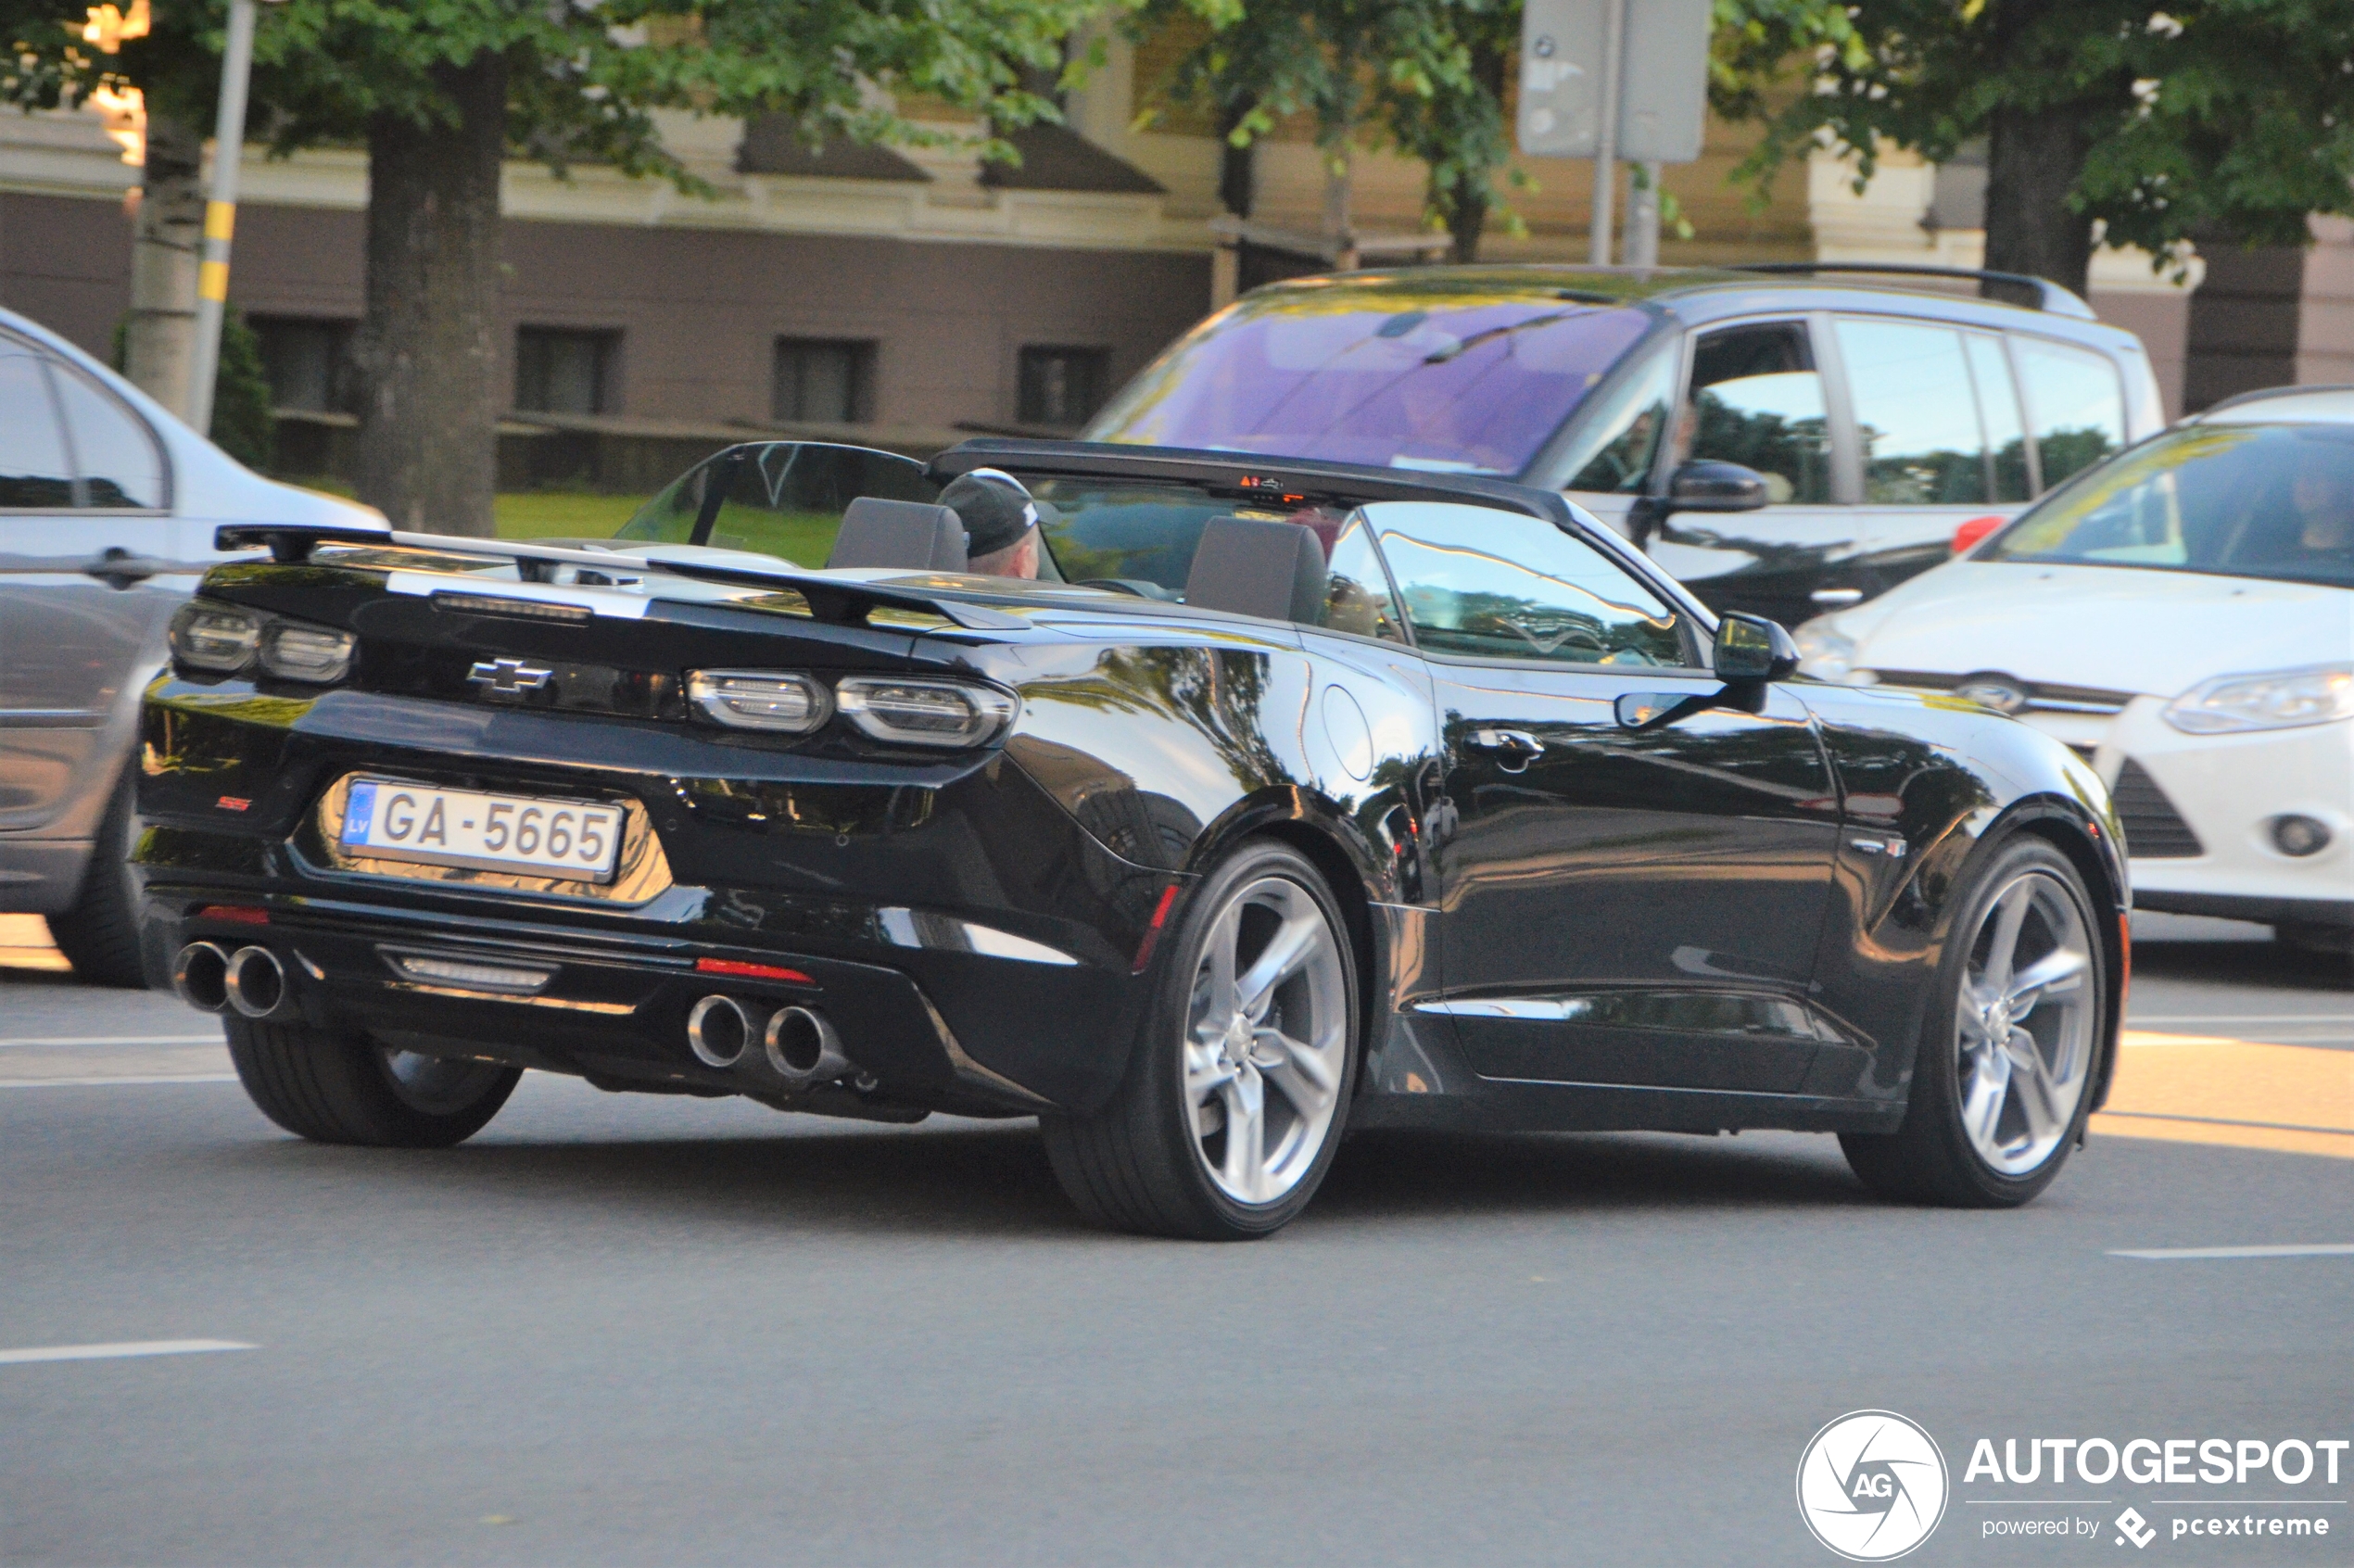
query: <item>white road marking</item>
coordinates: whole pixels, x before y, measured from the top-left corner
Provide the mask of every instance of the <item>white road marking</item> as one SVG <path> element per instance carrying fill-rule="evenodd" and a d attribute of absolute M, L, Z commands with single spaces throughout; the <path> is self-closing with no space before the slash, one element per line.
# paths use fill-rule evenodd
<path fill-rule="evenodd" d="M 137 1036 L 19 1038 L 0 1039 L 0 1048 L 77 1046 L 103 1046 L 221 1043 L 225 1037 L 217 1031 L 209 1034 L 188 1034 Z"/>
<path fill-rule="evenodd" d="M 238 1081 L 234 1073 L 222 1074 L 196 1074 L 0 1080 L 0 1090 L 50 1087 L 86 1087 L 196 1083 L 222 1083 Z"/>
<path fill-rule="evenodd" d="M 254 1349 L 259 1347 L 245 1343 L 209 1339 L 184 1339 L 50 1347 L 0 1351 L 0 1364 L 9 1364 L 105 1359 Z"/>
<path fill-rule="evenodd" d="M 2307 1244 L 2290 1245 L 2121 1250 L 2110 1250 L 2109 1256 L 2152 1260 L 2208 1259 L 2354 1255 L 2354 1244 Z"/>

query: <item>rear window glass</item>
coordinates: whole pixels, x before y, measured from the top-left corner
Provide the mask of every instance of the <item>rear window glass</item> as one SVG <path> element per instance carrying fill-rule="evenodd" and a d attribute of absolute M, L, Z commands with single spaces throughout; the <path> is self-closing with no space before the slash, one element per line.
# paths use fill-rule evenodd
<path fill-rule="evenodd" d="M 1432 295 L 1333 285 L 1283 289 L 1245 299 L 1183 338 L 1127 387 L 1088 429 L 1088 439 L 1311 457 L 1402 468 L 1516 474 L 1649 326 L 1652 317 L 1641 309 L 1537 294 L 1471 290 Z"/>
<path fill-rule="evenodd" d="M 2146 567 L 2354 587 L 2354 426 L 2234 424 L 2184 426 L 2082 476 L 2027 512 L 1977 559 Z"/>

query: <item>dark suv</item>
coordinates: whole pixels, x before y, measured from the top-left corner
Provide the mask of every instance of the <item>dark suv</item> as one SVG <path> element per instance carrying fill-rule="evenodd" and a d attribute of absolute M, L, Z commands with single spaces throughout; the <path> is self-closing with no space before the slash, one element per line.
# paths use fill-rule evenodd
<path fill-rule="evenodd" d="M 1942 560 L 2068 476 L 2164 425 L 2148 358 L 2133 335 L 2098 322 L 2083 301 L 2056 285 L 2003 274 L 1795 264 L 1722 271 L 1621 271 L 1550 266 L 1426 268 L 1303 278 L 1259 289 L 1195 328 L 1130 384 L 1087 429 L 1088 439 L 1323 458 L 1395 467 L 1498 474 L 1565 493 L 1642 545 L 1713 608 L 1747 610 L 1791 624 L 1869 598 Z M 2031 308 L 1934 289 L 1980 283 L 2034 302 Z M 1893 285 L 1845 273 L 1899 275 Z"/>

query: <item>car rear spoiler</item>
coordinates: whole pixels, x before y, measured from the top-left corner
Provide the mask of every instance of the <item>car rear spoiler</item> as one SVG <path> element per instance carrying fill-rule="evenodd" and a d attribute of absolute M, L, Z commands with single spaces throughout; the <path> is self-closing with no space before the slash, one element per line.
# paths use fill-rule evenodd
<path fill-rule="evenodd" d="M 375 546 L 504 557 L 525 563 L 572 564 L 609 573 L 618 570 L 664 574 L 695 580 L 790 589 L 801 595 L 817 622 L 838 625 L 862 625 L 876 608 L 907 609 L 936 614 L 972 630 L 1027 629 L 1031 623 L 1020 617 L 938 590 L 842 579 L 779 563 L 779 570 L 663 559 L 619 551 L 586 550 L 528 542 L 330 525 L 230 525 L 216 529 L 214 547 L 224 553 L 266 547 L 276 563 L 307 562 L 319 545 Z"/>

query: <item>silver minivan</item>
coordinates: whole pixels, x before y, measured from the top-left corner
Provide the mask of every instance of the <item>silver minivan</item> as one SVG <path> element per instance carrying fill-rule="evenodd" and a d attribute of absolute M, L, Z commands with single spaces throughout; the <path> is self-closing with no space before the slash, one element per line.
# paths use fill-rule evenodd
<path fill-rule="evenodd" d="M 263 479 L 241 466 L 105 365 L 23 317 L 0 310 L 0 913 L 41 914 L 79 976 L 101 984 L 142 985 L 136 894 L 125 864 L 133 825 L 130 769 L 140 691 L 164 662 L 168 619 L 205 569 L 226 558 L 213 548 L 215 528 L 229 522 L 384 527 L 373 511 Z"/>

